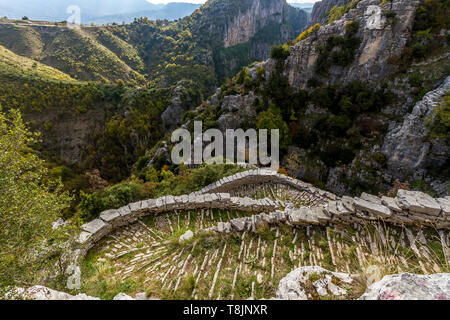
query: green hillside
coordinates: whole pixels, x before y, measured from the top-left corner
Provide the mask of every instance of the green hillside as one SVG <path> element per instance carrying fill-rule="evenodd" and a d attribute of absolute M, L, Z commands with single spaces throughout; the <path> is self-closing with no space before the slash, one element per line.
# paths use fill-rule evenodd
<path fill-rule="evenodd" d="M 144 77 L 130 67 L 115 54 L 105 47 L 87 35 L 82 30 L 62 28 L 40 56 L 39 60 L 46 64 L 51 65 L 66 73 L 80 80 L 103 81 L 115 81 L 120 79 L 131 82 L 138 83 L 144 81 Z"/>
<path fill-rule="evenodd" d="M 144 64 L 139 54 L 137 49 L 123 40 L 118 37 L 114 35 L 105 28 L 84 28 L 85 33 L 90 35 L 102 45 L 107 48 L 116 55 L 120 59 L 136 71 L 142 72 L 144 69 Z"/>
<path fill-rule="evenodd" d="M 17 55 L 11 51 L 0 45 L 0 73 L 2 77 L 13 76 L 27 78 L 31 78 L 66 81 L 75 81 L 70 76 L 54 68 L 28 58 Z"/>
<path fill-rule="evenodd" d="M 37 32 L 30 26 L 23 26 L 12 24 L 5 24 L 0 26 L 0 44 L 12 51 L 16 53 L 30 58 L 38 56 L 42 52 L 44 45 L 42 41 L 41 35 Z"/>

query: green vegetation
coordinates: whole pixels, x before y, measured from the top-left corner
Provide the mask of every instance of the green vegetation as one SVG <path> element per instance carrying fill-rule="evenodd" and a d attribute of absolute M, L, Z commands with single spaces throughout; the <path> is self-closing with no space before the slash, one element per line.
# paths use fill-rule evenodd
<path fill-rule="evenodd" d="M 132 69 L 115 54 L 85 34 L 83 30 L 71 29 L 64 29 L 57 33 L 51 43 L 41 55 L 39 60 L 44 63 L 51 65 L 72 76 L 81 80 L 88 80 L 112 82 L 121 79 L 137 84 L 144 82 L 144 77 L 140 74 Z"/>
<path fill-rule="evenodd" d="M 359 48 L 361 40 L 356 35 L 359 28 L 359 21 L 354 21 L 347 24 L 345 36 L 330 36 L 327 40 L 325 46 L 319 47 L 320 54 L 316 63 L 315 70 L 319 76 L 327 76 L 331 66 L 335 65 L 343 67 L 347 66 L 353 62 L 358 48 Z M 338 47 L 338 51 L 334 49 Z"/>
<path fill-rule="evenodd" d="M 288 57 L 290 53 L 289 50 L 289 46 L 286 44 L 282 45 L 276 46 L 271 47 L 270 58 L 278 60 L 283 60 L 283 61 Z"/>
<path fill-rule="evenodd" d="M 437 138 L 446 140 L 447 142 L 450 141 L 450 92 L 447 92 L 444 96 L 441 103 L 435 108 L 433 115 L 427 122 L 427 125 L 430 132 L 429 134 L 431 138 Z"/>
<path fill-rule="evenodd" d="M 360 0 L 353 0 L 343 6 L 337 7 L 339 6 L 334 6 L 330 11 L 328 15 L 328 23 L 331 23 L 342 18 L 342 16 L 352 9 L 354 9 Z"/>
<path fill-rule="evenodd" d="M 447 35 L 441 33 L 441 30 L 448 30 L 450 26 L 450 0 L 424 0 L 416 12 L 413 29 L 413 35 L 408 44 L 404 49 L 400 57 L 393 58 L 390 62 L 399 66 L 401 72 L 406 72 L 408 68 L 414 61 L 423 60 L 433 55 L 439 54 L 444 48 L 448 47 L 450 39 Z"/>
<path fill-rule="evenodd" d="M 22 26 L 12 24 L 8 25 L 5 25 L 0 28 L 0 44 L 15 53 L 19 55 L 24 56 L 29 58 L 33 58 L 39 56 L 42 52 L 44 48 L 44 43 L 42 38 L 40 34 L 31 27 L 27 26 Z"/>
<path fill-rule="evenodd" d="M 67 239 L 63 231 L 52 230 L 52 223 L 60 216 L 62 211 L 68 207 L 70 198 L 62 191 L 60 182 L 49 179 L 48 171 L 45 164 L 36 154 L 31 147 L 38 140 L 38 135 L 30 132 L 24 124 L 19 112 L 13 110 L 7 115 L 0 110 L 0 249 L 0 291 L 9 285 L 21 285 L 40 281 L 46 276 L 55 270 L 55 265 L 63 250 L 60 244 Z"/>
<path fill-rule="evenodd" d="M 56 69 L 27 58 L 22 56 L 17 55 L 0 45 L 0 74 L 4 77 L 8 77 L 12 75 L 19 76 L 26 78 L 45 78 L 53 80 L 70 81 L 75 81 L 71 77 L 64 73 Z M 4 99 L 3 94 L 0 97 Z"/>
<path fill-rule="evenodd" d="M 244 168 L 233 165 L 221 165 L 217 164 L 209 165 L 205 164 L 195 169 L 187 169 L 182 166 L 179 169 L 178 175 L 174 175 L 167 166 L 163 167 L 159 172 L 153 167 L 144 166 L 141 168 L 136 168 L 135 174 L 130 181 L 118 184 L 93 193 L 81 193 L 80 210 L 81 208 L 81 218 L 85 221 L 89 221 L 98 216 L 103 211 L 109 209 L 116 209 L 127 204 L 141 200 L 160 197 L 166 195 L 179 195 L 188 194 L 219 180 L 224 177 L 246 170 Z"/>
<path fill-rule="evenodd" d="M 106 29 L 102 28 L 86 29 L 86 32 L 92 35 L 98 41 L 104 46 L 117 55 L 117 57 L 123 61 L 129 66 L 135 70 L 142 73 L 144 70 L 144 64 L 141 58 L 137 49 L 120 38 L 114 35 Z"/>

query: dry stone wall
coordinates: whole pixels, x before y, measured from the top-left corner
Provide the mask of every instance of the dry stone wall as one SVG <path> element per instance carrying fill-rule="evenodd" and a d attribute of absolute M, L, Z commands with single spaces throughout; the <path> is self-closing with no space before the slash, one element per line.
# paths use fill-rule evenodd
<path fill-rule="evenodd" d="M 311 185 L 269 170 L 259 169 L 236 174 L 222 179 L 197 192 L 188 195 L 178 196 L 168 196 L 136 202 L 115 210 L 110 210 L 102 212 L 99 218 L 83 225 L 77 242 L 83 253 L 90 249 L 94 244 L 115 229 L 133 223 L 147 215 L 173 211 L 203 209 L 231 209 L 249 212 L 261 212 L 256 215 L 233 219 L 227 222 L 220 222 L 215 226 L 198 232 L 213 231 L 221 233 L 249 231 L 254 231 L 263 226 L 284 223 L 294 226 L 362 223 L 380 221 L 400 225 L 415 225 L 432 227 L 438 229 L 450 229 L 450 196 L 435 199 L 423 192 L 400 190 L 395 198 L 385 197 L 379 197 L 364 193 L 359 197 L 352 198 L 346 196 L 339 198 L 333 194 L 316 188 Z M 252 199 L 248 197 L 233 197 L 222 191 L 229 191 L 249 184 L 268 183 L 284 184 L 329 200 L 326 204 L 320 206 L 295 208 L 291 203 L 268 199 Z"/>
<path fill-rule="evenodd" d="M 273 171 L 266 169 L 256 169 L 253 170 L 242 172 L 222 179 L 209 185 L 193 194 L 197 195 L 202 194 L 222 192 L 227 192 L 238 189 L 242 186 L 252 184 L 272 183 L 275 184 L 284 184 L 304 192 L 306 192 L 314 196 L 324 198 L 330 200 L 335 200 L 338 198 L 334 194 L 317 188 L 312 185 Z"/>
<path fill-rule="evenodd" d="M 101 213 L 99 218 L 92 221 L 81 226 L 82 231 L 79 236 L 77 242 L 84 252 L 88 250 L 98 241 L 115 229 L 135 222 L 147 215 L 179 210 L 210 209 L 237 209 L 241 211 L 254 212 L 270 212 L 282 207 L 283 203 L 279 201 L 274 201 L 270 199 L 257 199 L 232 197 L 227 193 L 212 193 L 210 194 L 194 194 L 179 196 L 166 196 L 156 199 L 152 199 L 141 201 L 127 205 L 118 209 L 108 210 Z"/>
<path fill-rule="evenodd" d="M 382 221 L 396 225 L 411 226 L 425 226 L 440 229 L 450 229 L 450 197 L 435 199 L 423 192 L 400 190 L 396 198 L 385 197 L 381 198 L 364 193 L 359 197 L 353 198 L 345 196 L 338 200 L 330 202 L 324 205 L 315 207 L 302 207 L 297 209 L 291 206 L 283 210 L 277 210 L 268 214 L 262 213 L 248 217 L 230 220 L 231 231 L 220 224 L 213 228 L 208 229 L 205 231 L 227 232 L 232 231 L 236 232 L 249 231 L 254 231 L 261 227 L 286 223 L 293 226 L 303 226 L 318 225 L 364 223 Z"/>

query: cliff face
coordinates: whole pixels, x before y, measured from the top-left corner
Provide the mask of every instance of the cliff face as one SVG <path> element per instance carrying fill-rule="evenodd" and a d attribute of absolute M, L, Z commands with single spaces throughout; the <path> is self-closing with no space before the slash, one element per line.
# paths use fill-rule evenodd
<path fill-rule="evenodd" d="M 414 19 L 414 13 L 420 0 L 401 0 L 393 1 L 391 5 L 379 5 L 381 1 L 373 0 L 361 0 L 355 9 L 350 11 L 339 20 L 320 28 L 315 34 L 291 47 L 289 56 L 285 62 L 284 72 L 293 88 L 305 88 L 309 79 L 318 77 L 316 65 L 323 49 L 331 36 L 338 35 L 345 37 L 347 23 L 351 21 L 359 21 L 359 27 L 355 39 L 360 39 L 360 44 L 355 53 L 355 57 L 352 63 L 344 67 L 339 65 L 331 65 L 329 72 L 326 77 L 321 77 L 321 81 L 327 84 L 346 83 L 356 79 L 365 79 L 375 82 L 395 72 L 395 66 L 387 63 L 390 58 L 400 55 L 410 36 Z M 392 24 L 386 18 L 388 11 L 396 14 L 396 23 Z M 274 70 L 276 61 L 268 60 L 266 70 Z M 374 26 L 371 24 L 376 18 L 377 22 Z"/>
<path fill-rule="evenodd" d="M 310 19 L 308 23 L 308 27 L 312 26 L 318 23 L 322 25 L 326 24 L 328 20 L 328 15 L 331 9 L 335 6 L 339 7 L 344 5 L 351 1 L 352 0 L 323 0 L 315 3 L 312 12 L 311 11 Z"/>
<path fill-rule="evenodd" d="M 246 11 L 241 11 L 234 17 L 230 17 L 232 21 L 227 22 L 224 38 L 224 47 L 228 47 L 249 41 L 251 37 L 255 35 L 260 30 L 265 26 L 272 22 L 275 23 L 282 23 L 283 21 L 286 4 L 285 0 L 274 0 L 272 1 L 260 0 L 254 1 L 245 1 L 249 3 Z"/>
<path fill-rule="evenodd" d="M 250 64 L 255 61 L 262 61 L 268 58 L 271 46 L 281 44 L 297 37 L 306 26 L 308 18 L 307 13 L 300 9 L 289 6 L 285 0 L 210 0 L 193 15 L 195 21 L 191 27 L 194 34 L 213 48 L 215 68 L 219 76 L 219 82 L 223 82 L 225 78 L 234 76 L 242 67 Z"/>
<path fill-rule="evenodd" d="M 442 85 L 426 94 L 423 99 L 416 104 L 411 113 L 405 116 L 403 122 L 393 125 L 385 137 L 382 149 L 383 153 L 387 155 L 387 174 L 397 176 L 403 179 L 407 179 L 407 177 L 413 177 L 418 180 L 429 174 L 430 169 L 444 167 L 448 161 L 450 150 L 449 146 L 444 139 L 429 139 L 429 131 L 427 127 L 427 120 L 432 118 L 436 107 L 442 102 L 443 96 L 450 92 L 450 76 L 445 79 Z M 445 181 L 446 177 L 444 175 L 433 181 L 434 189 L 441 193 L 445 193 L 449 181 Z"/>

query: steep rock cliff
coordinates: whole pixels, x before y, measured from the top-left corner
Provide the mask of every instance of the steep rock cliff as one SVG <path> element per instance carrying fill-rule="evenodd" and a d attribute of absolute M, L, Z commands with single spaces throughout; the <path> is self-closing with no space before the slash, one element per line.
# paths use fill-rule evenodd
<path fill-rule="evenodd" d="M 412 176 L 416 179 L 427 178 L 430 169 L 437 168 L 445 166 L 448 161 L 450 150 L 449 145 L 442 139 L 429 139 L 429 131 L 427 127 L 427 120 L 432 118 L 437 105 L 441 103 L 443 96 L 449 92 L 450 88 L 450 76 L 444 80 L 442 85 L 426 94 L 423 99 L 416 104 L 411 113 L 405 116 L 403 122 L 393 126 L 386 136 L 382 147 L 382 151 L 387 157 L 387 173 L 405 179 Z M 447 177 L 443 175 L 434 181 L 434 187 L 444 194 L 448 185 Z"/>
<path fill-rule="evenodd" d="M 400 55 L 410 36 L 414 19 L 414 12 L 420 0 L 399 0 L 386 4 L 382 4 L 377 0 L 361 0 L 355 9 L 350 11 L 339 20 L 322 27 L 313 35 L 291 47 L 289 56 L 286 60 L 283 70 L 293 88 L 305 88 L 309 79 L 317 77 L 326 84 L 346 83 L 356 79 L 365 79 L 375 82 L 396 71 L 396 66 L 388 63 L 389 58 Z M 344 67 L 339 65 L 331 64 L 329 71 L 325 76 L 318 74 L 316 65 L 329 38 L 335 35 L 345 37 L 347 24 L 352 21 L 359 21 L 359 27 L 355 38 L 360 39 L 360 44 L 356 51 L 352 63 Z M 276 61 L 270 59 L 263 68 L 270 72 L 274 70 Z M 397 15 L 395 24 L 390 23 L 387 18 L 387 12 L 393 12 Z M 376 20 L 377 24 L 371 24 Z"/>
<path fill-rule="evenodd" d="M 214 0 L 208 2 L 197 11 L 190 18 L 193 22 L 190 28 L 195 35 L 199 38 L 201 42 L 207 43 L 213 49 L 215 68 L 221 83 L 226 77 L 231 77 L 244 66 L 256 61 L 262 61 L 268 58 L 271 46 L 280 44 L 295 38 L 305 28 L 308 18 L 307 13 L 300 9 L 289 6 L 285 0 Z"/>

